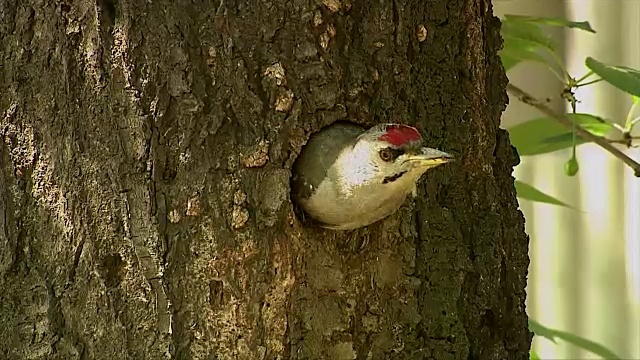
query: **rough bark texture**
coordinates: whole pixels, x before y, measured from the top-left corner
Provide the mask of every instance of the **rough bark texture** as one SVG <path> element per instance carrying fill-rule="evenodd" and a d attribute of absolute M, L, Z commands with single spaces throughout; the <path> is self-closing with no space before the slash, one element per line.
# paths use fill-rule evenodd
<path fill-rule="evenodd" d="M 518 160 L 505 132 L 497 128 L 506 103 L 505 76 L 498 59 L 499 27 L 488 0 L 368 1 L 344 0 L 200 1 L 136 0 L 0 1 L 0 359 L 380 359 L 527 359 L 530 339 L 524 307 L 528 244 L 510 173 Z M 299 220 L 289 199 L 290 167 L 309 134 L 341 118 L 369 126 L 390 119 L 419 126 L 431 145 L 456 154 L 462 160 L 431 171 L 419 185 L 419 199 L 409 202 L 395 215 L 370 227 L 350 232 L 332 232 L 309 226 Z"/>

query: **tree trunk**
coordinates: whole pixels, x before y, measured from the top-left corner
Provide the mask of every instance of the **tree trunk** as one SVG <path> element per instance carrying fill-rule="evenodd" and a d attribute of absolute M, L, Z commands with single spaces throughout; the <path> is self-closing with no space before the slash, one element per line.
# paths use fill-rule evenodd
<path fill-rule="evenodd" d="M 133 0 L 29 1 L 0 0 L 0 237 L 0 358 L 16 359 L 527 359 L 531 339 L 524 307 L 528 243 L 510 172 L 518 159 L 498 121 L 506 102 L 506 78 L 497 55 L 500 46 L 499 27 L 488 0 L 370 1 L 343 0 L 201 1 Z M 290 167 L 309 135 L 332 122 L 346 119 L 367 126 L 392 120 L 417 125 L 431 146 L 456 154 L 460 161 L 429 171 L 419 185 L 419 195 L 396 214 L 367 228 L 346 232 L 322 230 L 303 222 L 289 200 Z"/>

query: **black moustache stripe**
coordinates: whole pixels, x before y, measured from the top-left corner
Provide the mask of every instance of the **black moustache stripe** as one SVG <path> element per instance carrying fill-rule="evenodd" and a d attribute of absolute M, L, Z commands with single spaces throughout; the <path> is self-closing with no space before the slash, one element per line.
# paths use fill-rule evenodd
<path fill-rule="evenodd" d="M 386 184 L 395 181 L 408 171 L 403 171 L 399 173 L 388 177 L 385 177 L 382 182 L 384 184 Z"/>

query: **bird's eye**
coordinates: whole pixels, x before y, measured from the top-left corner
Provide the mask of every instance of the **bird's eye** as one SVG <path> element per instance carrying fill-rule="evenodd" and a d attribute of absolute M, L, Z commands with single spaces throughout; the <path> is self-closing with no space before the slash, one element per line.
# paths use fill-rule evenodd
<path fill-rule="evenodd" d="M 387 148 L 383 149 L 381 149 L 379 153 L 380 158 L 384 161 L 387 162 L 392 160 L 392 152 Z"/>

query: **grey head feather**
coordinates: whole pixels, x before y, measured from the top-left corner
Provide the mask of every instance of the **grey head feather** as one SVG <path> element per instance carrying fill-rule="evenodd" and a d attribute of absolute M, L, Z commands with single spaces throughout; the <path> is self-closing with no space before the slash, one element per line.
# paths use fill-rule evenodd
<path fill-rule="evenodd" d="M 342 122 L 338 122 L 321 129 L 319 132 L 312 134 L 309 140 L 294 163 L 293 167 L 292 186 L 292 195 L 295 200 L 301 200 L 309 198 L 315 191 L 326 176 L 326 171 L 335 161 L 346 145 L 355 144 L 358 137 L 364 132 L 364 128 L 351 123 Z M 337 146 L 334 144 L 342 144 L 342 146 Z M 328 142 L 327 139 L 333 139 Z"/>

